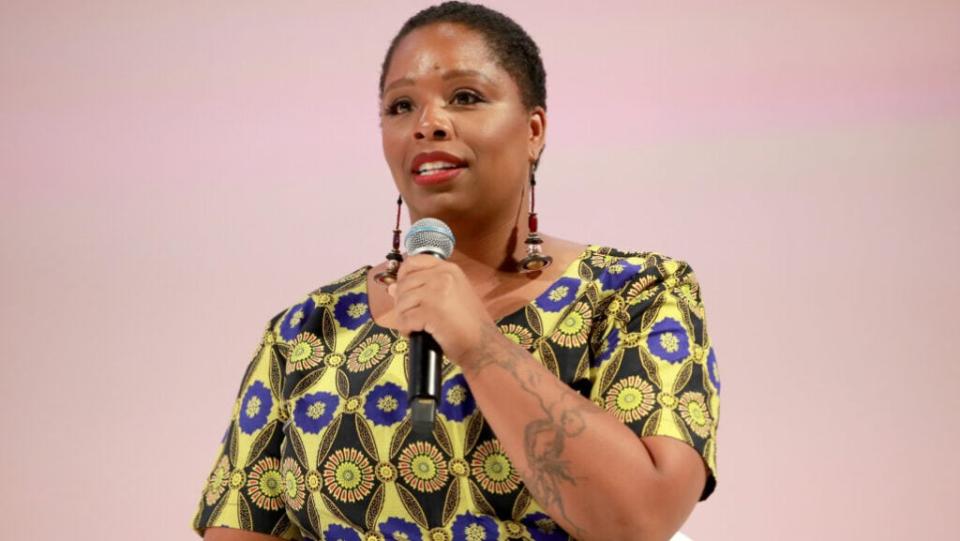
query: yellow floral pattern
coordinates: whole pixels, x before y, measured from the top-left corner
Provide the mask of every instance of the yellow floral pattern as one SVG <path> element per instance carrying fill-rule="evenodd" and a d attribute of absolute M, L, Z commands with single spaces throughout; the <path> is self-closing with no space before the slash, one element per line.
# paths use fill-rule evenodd
<path fill-rule="evenodd" d="M 524 481 L 491 429 L 457 364 L 445 361 L 442 374 L 444 401 L 435 431 L 429 436 L 414 434 L 406 410 L 408 341 L 394 330 L 378 326 L 368 311 L 367 265 L 306 295 L 271 318 L 242 378 L 228 426 L 199 499 L 192 527 L 201 534 L 206 527 L 219 526 L 263 533 L 284 539 L 427 539 L 437 541 L 463 541 L 473 538 L 556 540 L 569 538 L 524 488 Z M 526 349 L 558 378 L 576 389 L 641 437 L 668 436 L 689 444 L 701 454 L 709 475 L 700 500 L 715 491 L 720 385 L 716 353 L 709 338 L 699 284 L 689 264 L 654 252 L 628 252 L 591 244 L 538 298 L 495 323 L 503 335 Z"/>

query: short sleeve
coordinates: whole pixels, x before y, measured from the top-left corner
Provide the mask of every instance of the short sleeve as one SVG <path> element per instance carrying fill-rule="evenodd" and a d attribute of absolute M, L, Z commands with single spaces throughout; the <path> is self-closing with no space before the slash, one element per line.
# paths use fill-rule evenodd
<path fill-rule="evenodd" d="M 204 484 L 196 513 L 193 520 L 193 529 L 202 536 L 206 527 L 228 527 L 267 534 L 287 539 L 303 539 L 300 530 L 288 519 L 283 501 L 284 469 L 281 459 L 281 445 L 283 438 L 283 423 L 287 416 L 282 400 L 283 373 L 280 358 L 275 351 L 276 334 L 274 326 L 282 313 L 274 317 L 267 325 L 255 353 L 244 374 L 227 429 L 220 443 L 211 473 Z"/>
<path fill-rule="evenodd" d="M 664 435 L 686 442 L 697 450 L 707 466 L 708 476 L 699 500 L 703 501 L 714 491 L 717 479 L 716 448 L 720 388 L 715 353 L 707 333 L 705 313 L 697 278 L 686 262 L 651 253 L 632 262 L 638 269 L 637 274 L 608 300 L 606 324 L 597 340 L 596 370 L 591 391 L 591 399 L 622 421 L 639 436 Z"/>

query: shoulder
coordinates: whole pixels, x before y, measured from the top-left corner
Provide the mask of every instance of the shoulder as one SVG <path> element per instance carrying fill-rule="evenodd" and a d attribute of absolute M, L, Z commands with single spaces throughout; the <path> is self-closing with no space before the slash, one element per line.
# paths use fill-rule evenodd
<path fill-rule="evenodd" d="M 636 316 L 652 308 L 651 315 L 665 305 L 680 303 L 702 317 L 704 313 L 700 284 L 690 264 L 685 260 L 655 251 L 628 250 L 594 245 L 591 256 L 587 260 L 592 271 L 594 282 L 600 293 L 600 297 L 625 308 L 625 314 Z"/>
<path fill-rule="evenodd" d="M 608 303 L 604 310 L 615 326 L 620 325 L 623 332 L 645 332 L 652 333 L 675 332 L 682 327 L 684 331 L 683 336 L 692 337 L 699 344 L 705 341 L 705 326 L 706 312 L 698 279 L 687 261 L 652 251 L 625 251 L 610 248 L 596 252 L 607 259 L 606 269 L 600 273 L 598 279 L 601 283 L 610 282 L 611 278 L 604 278 L 605 273 L 627 273 L 618 290 L 610 292 L 605 298 Z M 661 357 L 671 359 L 680 358 L 664 353 Z"/>
<path fill-rule="evenodd" d="M 686 261 L 663 253 L 658 251 L 646 250 L 632 250 L 596 244 L 592 244 L 590 252 L 594 257 L 603 258 L 612 262 L 622 261 L 631 263 L 635 265 L 641 265 L 646 268 L 658 266 L 664 271 L 672 273 L 677 271 L 681 267 L 688 266 Z"/>
<path fill-rule="evenodd" d="M 366 293 L 366 278 L 369 267 L 365 265 L 333 280 L 323 283 L 297 298 L 294 303 L 289 304 L 270 318 L 267 326 L 279 340 L 292 341 L 310 319 L 316 316 L 320 308 L 328 308 L 335 310 L 343 303 L 349 304 L 343 315 L 352 319 L 361 319 L 365 316 L 369 317 L 368 299 Z"/>
<path fill-rule="evenodd" d="M 689 285 L 697 283 L 691 266 L 687 261 L 655 251 L 628 250 L 594 244 L 587 262 L 594 271 L 595 276 L 604 290 L 619 290 L 625 294 L 636 293 L 654 287 L 671 288 L 685 284 Z"/>

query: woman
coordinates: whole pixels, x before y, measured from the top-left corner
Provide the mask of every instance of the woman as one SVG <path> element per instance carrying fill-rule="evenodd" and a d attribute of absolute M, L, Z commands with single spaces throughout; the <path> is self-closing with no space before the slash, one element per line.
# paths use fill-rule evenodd
<path fill-rule="evenodd" d="M 366 266 L 313 292 L 269 320 L 260 346 L 243 379 L 232 419 L 197 511 L 193 527 L 207 539 L 448 540 L 668 539 L 715 486 L 715 444 L 719 398 L 716 361 L 705 330 L 703 306 L 694 274 L 686 263 L 653 252 L 628 252 L 538 235 L 532 206 L 534 175 L 546 138 L 545 76 L 536 45 L 515 22 L 485 7 L 450 2 L 421 11 L 404 25 L 388 50 L 380 78 L 383 152 L 412 221 L 431 216 L 447 222 L 456 236 L 456 249 L 447 261 L 424 255 L 406 256 L 396 273 L 397 250 L 376 267 Z M 432 334 L 445 353 L 441 405 L 433 433 L 426 437 L 412 430 L 407 412 L 407 336 L 420 329 Z"/>

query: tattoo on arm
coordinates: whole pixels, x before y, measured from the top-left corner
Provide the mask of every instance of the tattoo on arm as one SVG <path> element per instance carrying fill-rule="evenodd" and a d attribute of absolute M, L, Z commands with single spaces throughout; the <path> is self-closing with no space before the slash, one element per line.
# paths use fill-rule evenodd
<path fill-rule="evenodd" d="M 531 369 L 526 363 L 529 359 L 528 354 L 520 348 L 500 348 L 502 336 L 496 329 L 487 329 L 484 338 L 484 347 L 477 359 L 466 368 L 473 377 L 490 365 L 498 365 L 507 371 L 519 384 L 524 391 L 535 398 L 544 416 L 529 423 L 524 429 L 524 448 L 529 471 L 521 472 L 528 488 L 536 501 L 546 508 L 553 508 L 576 530 L 570 533 L 579 538 L 583 536 L 584 529 L 569 517 L 560 490 L 561 483 L 577 484 L 577 478 L 571 473 L 569 462 L 562 457 L 566 440 L 580 435 L 586 427 L 585 416 L 597 413 L 591 404 L 584 404 L 580 395 L 571 389 L 565 389 L 559 398 L 550 403 L 536 390 L 542 381 L 544 372 Z"/>

